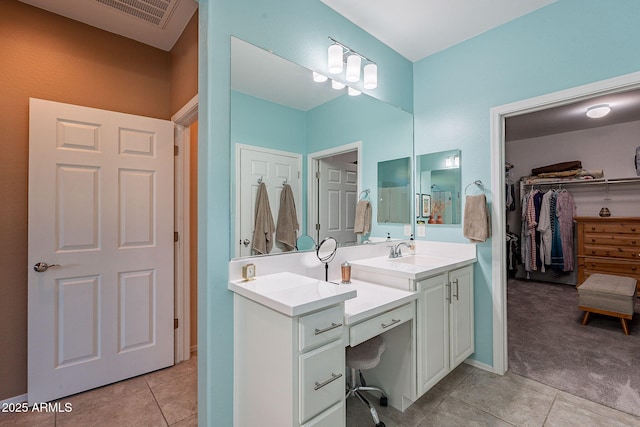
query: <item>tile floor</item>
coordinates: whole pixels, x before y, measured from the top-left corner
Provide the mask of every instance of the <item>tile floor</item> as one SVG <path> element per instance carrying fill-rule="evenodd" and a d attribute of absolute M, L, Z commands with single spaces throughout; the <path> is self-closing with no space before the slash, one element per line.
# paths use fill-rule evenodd
<path fill-rule="evenodd" d="M 71 403 L 72 411 L 64 413 L 0 413 L 0 426 L 50 427 L 54 426 L 85 427 L 93 426 L 142 427 L 162 426 L 191 427 L 197 426 L 197 355 L 193 355 L 190 360 L 165 369 L 61 399 L 62 407 L 66 402 Z"/>
<path fill-rule="evenodd" d="M 577 397 L 511 373 L 501 376 L 495 375 L 463 363 L 403 413 L 389 407 L 377 409 L 386 427 L 471 426 L 526 426 L 591 427 L 640 426 L 640 418 L 635 417 Z M 73 411 L 65 413 L 0 414 L 0 426 L 25 426 L 34 427 L 67 426 L 124 427 L 171 426 L 182 427 L 197 426 L 197 356 L 190 360 L 169 368 L 66 398 L 59 401 L 72 403 Z M 347 403 L 347 427 L 374 427 L 368 409 L 353 397 Z M 279 427 L 266 425 L 256 427 Z"/>
<path fill-rule="evenodd" d="M 492 374 L 463 363 L 406 410 L 402 413 L 390 407 L 382 408 L 378 407 L 379 416 L 387 427 L 470 426 L 526 426 L 589 427 L 640 426 L 640 418 L 576 397 L 551 387 L 508 372 L 503 376 Z M 350 398 L 347 405 L 347 427 L 373 427 L 372 419 L 366 407 L 354 398 Z"/>

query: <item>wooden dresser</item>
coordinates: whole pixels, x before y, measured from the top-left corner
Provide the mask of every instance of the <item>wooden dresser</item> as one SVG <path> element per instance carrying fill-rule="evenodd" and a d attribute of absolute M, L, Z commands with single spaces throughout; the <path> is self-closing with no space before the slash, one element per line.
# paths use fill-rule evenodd
<path fill-rule="evenodd" d="M 595 273 L 610 274 L 635 278 L 638 282 L 638 289 L 640 293 L 640 217 L 576 217 L 577 227 L 577 247 L 578 285 L 591 275 Z"/>

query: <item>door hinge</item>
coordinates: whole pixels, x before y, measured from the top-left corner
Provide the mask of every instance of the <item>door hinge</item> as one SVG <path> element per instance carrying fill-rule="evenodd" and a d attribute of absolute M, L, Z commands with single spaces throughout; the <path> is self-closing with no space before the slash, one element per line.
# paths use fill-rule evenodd
<path fill-rule="evenodd" d="M 178 156 L 179 154 L 179 146 L 175 145 L 174 146 L 174 156 Z"/>
<path fill-rule="evenodd" d="M 179 325 L 179 320 L 176 318 L 174 318 L 174 329 L 178 329 Z"/>
<path fill-rule="evenodd" d="M 315 229 L 317 230 L 320 230 L 320 224 L 319 223 L 315 225 Z"/>
<path fill-rule="evenodd" d="M 176 232 L 174 232 L 174 242 L 178 242 L 179 240 L 179 234 L 176 230 Z"/>
<path fill-rule="evenodd" d="M 320 179 L 320 173 L 318 170 L 315 175 L 316 179 Z"/>

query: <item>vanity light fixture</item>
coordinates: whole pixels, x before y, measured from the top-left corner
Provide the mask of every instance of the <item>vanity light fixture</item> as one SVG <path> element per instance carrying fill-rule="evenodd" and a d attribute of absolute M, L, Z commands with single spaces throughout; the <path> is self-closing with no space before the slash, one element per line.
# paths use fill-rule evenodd
<path fill-rule="evenodd" d="M 611 107 L 607 104 L 598 104 L 600 105 L 595 105 L 588 108 L 586 114 L 589 118 L 599 118 L 603 117 L 607 115 L 611 112 Z"/>
<path fill-rule="evenodd" d="M 378 83 L 377 78 L 377 65 L 371 60 L 366 57 L 334 39 L 329 37 L 332 43 L 328 49 L 328 64 L 327 68 L 330 74 L 340 74 L 344 70 L 346 65 L 345 80 L 352 83 L 359 82 L 364 74 L 363 88 L 368 89 L 375 89 Z M 361 69 L 364 60 L 367 64 Z M 320 81 L 315 79 L 316 74 L 314 71 L 314 81 Z"/>

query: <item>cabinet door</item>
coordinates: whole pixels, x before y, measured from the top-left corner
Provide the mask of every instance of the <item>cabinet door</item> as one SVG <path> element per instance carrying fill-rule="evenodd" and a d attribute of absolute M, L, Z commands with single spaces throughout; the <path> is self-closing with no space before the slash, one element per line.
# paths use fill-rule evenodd
<path fill-rule="evenodd" d="M 473 282 L 473 265 L 449 272 L 449 278 L 451 285 L 451 301 L 449 314 L 450 322 L 450 352 L 451 358 L 450 365 L 450 369 L 454 368 L 462 362 L 474 352 L 474 305 Z"/>
<path fill-rule="evenodd" d="M 426 279 L 417 283 L 417 289 L 420 293 L 417 308 L 418 313 L 417 336 L 417 357 L 418 395 L 421 395 L 449 373 L 449 306 L 450 289 L 447 278 L 447 273 L 430 278 Z"/>

